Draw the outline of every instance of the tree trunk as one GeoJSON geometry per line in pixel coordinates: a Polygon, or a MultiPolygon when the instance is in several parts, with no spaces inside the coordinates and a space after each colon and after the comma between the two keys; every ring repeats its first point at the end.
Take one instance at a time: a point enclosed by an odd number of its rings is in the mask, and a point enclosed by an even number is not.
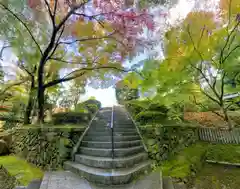
{"type": "Polygon", "coordinates": [[[38,88],[38,123],[40,124],[44,123],[44,91],[45,91],[43,86],[39,85],[38,88]]]}
{"type": "Polygon", "coordinates": [[[34,94],[35,80],[34,76],[32,76],[31,81],[31,86],[29,94],[28,103],[25,111],[24,118],[24,124],[29,124],[31,123],[30,119],[31,113],[33,109],[34,101],[34,94]]]}
{"type": "Polygon", "coordinates": [[[31,123],[30,118],[33,107],[34,102],[33,98],[34,100],[33,95],[33,93],[32,88],[29,94],[29,97],[28,102],[24,116],[24,124],[29,124],[31,123]]]}
{"type": "Polygon", "coordinates": [[[228,114],[226,109],[222,108],[222,111],[224,115],[224,119],[227,123],[228,125],[228,129],[231,130],[233,129],[233,125],[231,120],[228,114]]]}
{"type": "Polygon", "coordinates": [[[43,85],[43,77],[44,63],[42,62],[40,62],[40,64],[38,72],[38,88],[37,92],[38,102],[38,124],[40,124],[44,123],[44,93],[45,89],[43,85]]]}

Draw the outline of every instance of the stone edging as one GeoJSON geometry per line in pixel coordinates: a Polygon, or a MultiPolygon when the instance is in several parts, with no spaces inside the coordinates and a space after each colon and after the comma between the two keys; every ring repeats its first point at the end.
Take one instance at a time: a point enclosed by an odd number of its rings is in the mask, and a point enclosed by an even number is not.
{"type": "Polygon", "coordinates": [[[229,166],[240,167],[240,163],[233,163],[221,161],[207,160],[206,161],[207,163],[212,164],[216,164],[229,166]]]}
{"type": "Polygon", "coordinates": [[[92,122],[95,118],[97,114],[100,110],[100,108],[94,115],[90,121],[87,128],[85,130],[79,139],[77,143],[73,148],[71,155],[72,161],[76,160],[75,159],[75,154],[76,154],[81,143],[83,139],[83,138],[86,134],[90,127],[92,122]]]}

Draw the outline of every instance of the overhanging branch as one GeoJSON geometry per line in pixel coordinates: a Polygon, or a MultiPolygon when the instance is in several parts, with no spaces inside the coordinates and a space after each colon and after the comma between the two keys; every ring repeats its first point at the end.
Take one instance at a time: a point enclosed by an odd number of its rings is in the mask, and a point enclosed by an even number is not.
{"type": "Polygon", "coordinates": [[[54,80],[48,83],[43,86],[45,88],[51,87],[64,82],[69,81],[76,78],[80,77],[86,73],[87,71],[91,71],[103,69],[113,69],[123,72],[128,72],[131,70],[126,70],[122,69],[112,66],[106,66],[102,67],[97,67],[87,68],[83,68],[76,70],[72,72],[71,72],[62,78],[54,80]],[[75,75],[72,74],[76,74],[77,75],[75,75]],[[72,76],[70,75],[74,75],[73,76],[72,76]],[[78,73],[79,72],[81,73],[78,73]]]}
{"type": "Polygon", "coordinates": [[[34,42],[39,50],[41,54],[43,54],[39,44],[37,42],[31,31],[26,24],[27,23],[25,23],[11,10],[2,3],[0,1],[0,5],[14,17],[20,22],[22,23],[25,28],[28,32],[34,42]]]}

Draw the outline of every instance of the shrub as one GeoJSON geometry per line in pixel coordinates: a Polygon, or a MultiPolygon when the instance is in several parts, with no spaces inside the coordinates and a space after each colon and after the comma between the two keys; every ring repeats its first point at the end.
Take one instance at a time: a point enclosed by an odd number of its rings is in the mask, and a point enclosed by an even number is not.
{"type": "Polygon", "coordinates": [[[53,116],[53,124],[57,125],[58,124],[73,124],[88,123],[90,121],[91,117],[92,116],[88,113],[80,112],[59,112],[61,113],[53,114],[52,118],[53,116]]]}
{"type": "Polygon", "coordinates": [[[79,103],[79,107],[83,108],[81,109],[85,109],[88,110],[91,114],[95,114],[93,113],[97,112],[97,110],[101,108],[101,102],[98,101],[94,99],[90,99],[86,101],[85,101],[80,104],[79,103]]]}
{"type": "Polygon", "coordinates": [[[200,170],[204,162],[207,149],[208,148],[206,144],[197,143],[186,148],[180,152],[175,156],[172,157],[168,160],[163,162],[162,166],[161,167],[164,175],[170,176],[181,180],[182,181],[186,179],[189,180],[194,175],[195,175],[198,170],[200,170]]]}
{"type": "Polygon", "coordinates": [[[92,104],[90,105],[96,105],[99,110],[101,107],[101,102],[97,100],[93,99],[90,99],[85,101],[84,100],[83,104],[88,105],[92,104]]]}
{"type": "Polygon", "coordinates": [[[151,123],[156,122],[158,122],[166,118],[166,114],[162,113],[163,112],[153,111],[143,111],[136,115],[135,120],[138,122],[140,122],[140,124],[145,124],[151,122],[151,123]]]}

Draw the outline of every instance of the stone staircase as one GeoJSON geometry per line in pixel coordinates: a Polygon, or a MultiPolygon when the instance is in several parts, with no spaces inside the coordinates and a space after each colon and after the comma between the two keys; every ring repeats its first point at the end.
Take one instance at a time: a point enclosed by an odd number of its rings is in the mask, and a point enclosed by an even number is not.
{"type": "Polygon", "coordinates": [[[151,170],[151,163],[148,159],[148,155],[144,148],[141,138],[133,122],[124,109],[120,107],[115,106],[113,110],[110,108],[104,108],[100,111],[98,113],[85,134],[82,139],[79,147],[72,161],[68,161],[63,164],[66,171],[46,172],[42,181],[38,180],[32,182],[26,187],[16,187],[16,189],[42,189],[64,189],[68,188],[75,189],[110,189],[114,188],[123,189],[186,189],[185,185],[181,184],[174,184],[171,177],[163,177],[160,171],[152,173],[139,179],[135,182],[130,182],[140,175],[151,170]],[[111,121],[113,124],[113,132],[111,132],[111,121]],[[88,183],[85,179],[89,181],[88,183]]]}
{"type": "Polygon", "coordinates": [[[77,153],[76,152],[74,161],[69,161],[64,163],[64,168],[85,178],[89,181],[100,184],[111,185],[119,185],[131,182],[135,177],[144,172],[150,170],[151,163],[148,159],[148,156],[145,150],[139,135],[134,124],[123,108],[115,106],[112,112],[112,108],[103,108],[96,116],[83,139],[77,153]],[[111,129],[111,120],[113,123],[113,133],[111,129]]]}

